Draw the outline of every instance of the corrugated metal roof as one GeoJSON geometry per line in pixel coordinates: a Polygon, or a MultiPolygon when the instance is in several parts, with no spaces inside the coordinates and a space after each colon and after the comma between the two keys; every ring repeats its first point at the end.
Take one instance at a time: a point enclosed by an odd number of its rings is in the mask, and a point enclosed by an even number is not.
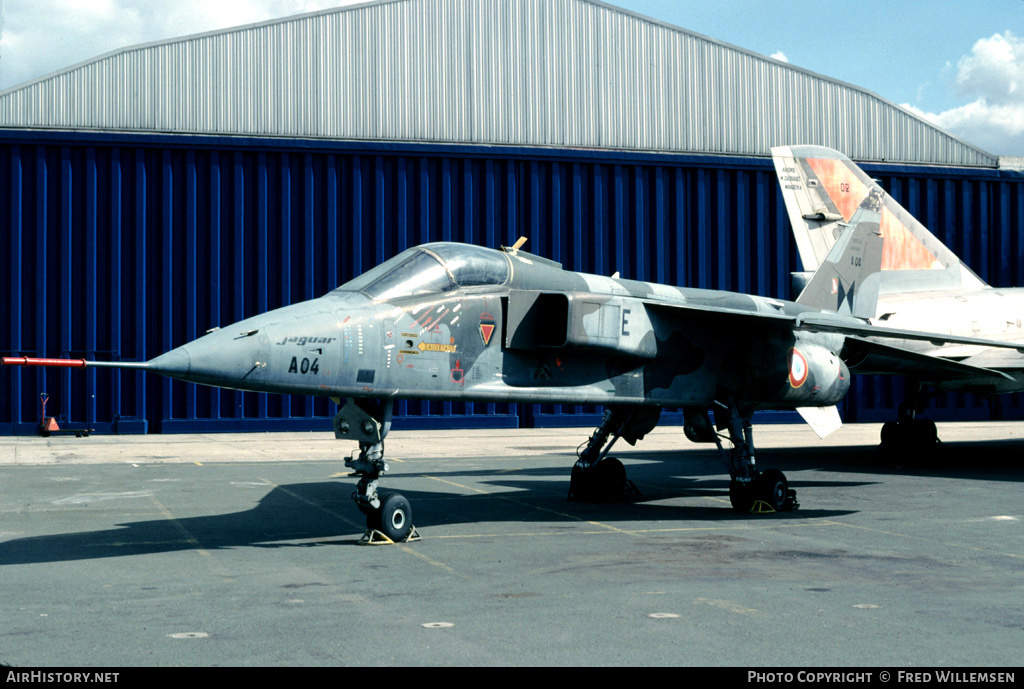
{"type": "Polygon", "coordinates": [[[0,93],[0,127],[40,127],[561,146],[752,155],[768,155],[772,145],[799,143],[827,145],[858,159],[995,167],[998,159],[868,91],[643,16],[591,0],[388,0],[341,8],[119,50],[0,93]]]}

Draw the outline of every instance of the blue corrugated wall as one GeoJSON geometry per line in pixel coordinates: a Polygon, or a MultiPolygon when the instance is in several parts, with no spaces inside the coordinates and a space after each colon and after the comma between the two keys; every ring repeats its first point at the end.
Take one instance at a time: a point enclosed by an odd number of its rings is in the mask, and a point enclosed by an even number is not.
{"type": "MultiPolygon", "coordinates": [[[[1,281],[10,294],[0,301],[1,354],[141,361],[200,336],[205,330],[321,294],[411,245],[447,239],[498,247],[528,235],[528,250],[560,261],[569,269],[689,286],[789,297],[789,274],[798,264],[770,160],[761,159],[502,147],[0,130],[0,211],[6,236],[0,247],[1,281]]],[[[106,432],[327,429],[335,406],[327,400],[215,390],[127,371],[22,369],[0,368],[0,434],[33,433],[40,416],[39,393],[49,393],[47,412],[62,422],[106,432]]],[[[865,165],[893,195],[994,286],[1024,285],[1024,174],[986,170],[865,165]]],[[[445,426],[589,425],[597,419],[591,407],[400,402],[395,427],[445,426]]],[[[859,378],[844,407],[848,421],[890,418],[902,395],[900,380],[859,378]]],[[[944,395],[935,401],[935,418],[988,418],[989,402],[966,395],[944,395]]],[[[994,412],[1005,418],[1024,418],[1021,396],[1000,397],[994,412]]]]}

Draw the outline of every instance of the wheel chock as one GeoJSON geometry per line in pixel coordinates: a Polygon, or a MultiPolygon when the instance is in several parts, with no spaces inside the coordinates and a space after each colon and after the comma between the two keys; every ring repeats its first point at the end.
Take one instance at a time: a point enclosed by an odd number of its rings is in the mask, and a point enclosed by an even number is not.
{"type": "Polygon", "coordinates": [[[749,511],[750,514],[769,514],[777,512],[770,504],[762,500],[755,500],[749,511]]]}
{"type": "MultiPolygon", "coordinates": [[[[359,545],[370,545],[374,546],[389,545],[396,544],[393,540],[377,529],[368,529],[358,542],[359,545]]],[[[408,535],[399,543],[411,543],[421,540],[421,536],[413,525],[408,535]]]]}
{"type": "Polygon", "coordinates": [[[395,543],[393,541],[380,531],[375,529],[368,529],[358,542],[359,545],[390,545],[395,543]]]}

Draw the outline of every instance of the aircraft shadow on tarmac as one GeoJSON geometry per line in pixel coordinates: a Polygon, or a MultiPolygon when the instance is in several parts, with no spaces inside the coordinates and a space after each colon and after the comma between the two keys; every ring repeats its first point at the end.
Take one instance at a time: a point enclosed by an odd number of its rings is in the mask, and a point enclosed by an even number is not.
{"type": "MultiPolygon", "coordinates": [[[[803,510],[756,517],[736,513],[728,505],[728,480],[717,467],[705,472],[713,477],[707,480],[688,476],[685,465],[676,460],[630,465],[642,484],[643,496],[635,502],[581,503],[566,501],[569,468],[535,467],[517,471],[434,472],[450,481],[471,477],[480,485],[495,491],[484,495],[451,487],[435,491],[411,490],[407,483],[433,474],[390,473],[387,488],[401,491],[413,504],[415,524],[428,539],[430,527],[486,523],[512,525],[557,523],[558,528],[595,521],[613,524],[631,523],[631,528],[644,528],[645,522],[725,522],[754,519],[805,519],[850,513],[833,510],[803,510]],[[722,500],[717,504],[691,498],[711,495],[722,500]],[[670,475],[687,476],[681,480],[670,475]]],[[[88,560],[190,550],[212,550],[245,547],[304,547],[327,544],[354,544],[363,533],[364,520],[351,501],[352,481],[347,479],[290,484],[272,488],[252,509],[223,514],[138,521],[118,524],[114,528],[20,538],[0,542],[0,567],[7,565],[88,560]]],[[[175,511],[174,503],[166,503],[168,510],[175,511]]]]}
{"type": "MultiPolygon", "coordinates": [[[[482,470],[390,474],[386,490],[400,490],[413,503],[416,526],[429,538],[429,527],[487,523],[511,525],[556,523],[556,529],[593,521],[644,529],[644,523],[731,522],[746,520],[801,520],[849,515],[850,510],[821,510],[808,505],[798,511],[753,517],[736,513],[728,506],[728,483],[716,452],[630,451],[619,454],[644,495],[634,502],[578,503],[566,501],[569,467],[525,467],[520,470],[482,470]],[[410,490],[404,483],[436,474],[451,482],[470,478],[495,492],[469,493],[454,487],[437,491],[410,490]],[[694,498],[716,498],[716,502],[694,498]]],[[[0,565],[88,560],[200,549],[210,550],[246,547],[300,547],[354,544],[362,533],[362,518],[350,502],[351,480],[289,484],[272,489],[252,509],[226,514],[130,522],[108,529],[22,538],[0,542],[0,565]]],[[[819,470],[854,475],[853,480],[809,480],[805,474],[795,475],[794,489],[837,486],[854,487],[886,480],[887,475],[924,472],[940,477],[1012,481],[1024,480],[1020,441],[944,444],[935,460],[906,468],[907,458],[894,458],[864,446],[830,448],[826,454],[815,448],[776,448],[760,452],[758,460],[794,472],[819,470]]]]}

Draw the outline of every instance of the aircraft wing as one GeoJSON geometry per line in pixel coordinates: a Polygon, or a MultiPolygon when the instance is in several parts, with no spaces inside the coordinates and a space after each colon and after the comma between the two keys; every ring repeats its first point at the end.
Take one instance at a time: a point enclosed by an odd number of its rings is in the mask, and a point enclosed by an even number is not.
{"type": "Polygon", "coordinates": [[[1013,349],[1020,353],[1024,353],[1024,342],[1000,341],[947,334],[889,328],[846,319],[840,320],[831,314],[823,313],[803,313],[796,317],[796,329],[814,332],[830,332],[854,336],[923,341],[927,341],[937,346],[949,344],[957,344],[1004,349],[1013,349]]]}
{"type": "Polygon", "coordinates": [[[700,305],[669,305],[658,303],[647,305],[656,312],[712,322],[726,329],[744,330],[763,329],[777,329],[839,334],[845,337],[842,357],[852,371],[859,374],[912,375],[946,389],[1004,388],[1020,384],[1014,377],[999,369],[1024,371],[1024,343],[998,341],[936,333],[904,330],[877,326],[855,319],[827,312],[807,312],[795,315],[715,309],[700,305]],[[882,344],[879,339],[928,341],[936,345],[959,344],[991,348],[963,362],[913,351],[891,344],[882,344]]]}
{"type": "Polygon", "coordinates": [[[606,295],[583,292],[553,292],[529,290],[509,290],[505,344],[509,350],[534,350],[540,348],[589,350],[608,352],[631,358],[653,360],[658,356],[656,340],[648,335],[660,329],[683,329],[697,321],[717,330],[741,329],[745,332],[770,328],[789,332],[793,326],[793,316],[784,314],[782,302],[755,300],[747,296],[721,292],[709,292],[704,299],[685,303],[675,303],[626,295],[606,295]]]}
{"type": "Polygon", "coordinates": [[[672,317],[684,317],[726,327],[737,327],[762,330],[766,329],[791,330],[796,323],[793,315],[784,313],[781,307],[775,313],[765,310],[749,310],[725,307],[717,304],[671,304],[647,301],[645,305],[648,311],[672,317]]]}
{"type": "Polygon", "coordinates": [[[1012,349],[1024,355],[1024,342],[1001,341],[939,333],[905,330],[874,325],[865,321],[829,312],[806,312],[794,315],[782,312],[746,311],[699,304],[667,304],[659,302],[646,302],[648,309],[665,313],[687,314],[692,318],[714,321],[721,323],[755,328],[788,329],[802,331],[839,334],[864,338],[876,338],[927,341],[937,345],[956,344],[1005,349],[1012,349]]]}
{"type": "Polygon", "coordinates": [[[1013,381],[1012,377],[998,370],[915,352],[854,336],[846,338],[843,351],[843,357],[853,373],[865,375],[886,374],[900,374],[911,375],[917,378],[953,379],[955,380],[966,379],[997,384],[1003,381],[1013,381]]]}
{"type": "Polygon", "coordinates": [[[991,369],[995,369],[1003,371],[1024,371],[1024,357],[1019,353],[1011,352],[1006,350],[988,349],[960,361],[961,363],[991,369]]]}

